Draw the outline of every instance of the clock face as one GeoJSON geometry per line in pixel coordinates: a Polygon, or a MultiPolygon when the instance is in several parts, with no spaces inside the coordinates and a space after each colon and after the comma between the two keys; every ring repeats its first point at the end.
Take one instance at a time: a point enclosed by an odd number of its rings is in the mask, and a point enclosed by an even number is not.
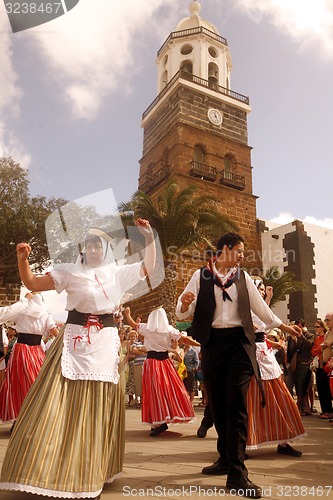
{"type": "Polygon", "coordinates": [[[219,110],[212,108],[210,108],[207,114],[210,121],[215,125],[221,125],[222,123],[223,118],[222,114],[219,110]]]}

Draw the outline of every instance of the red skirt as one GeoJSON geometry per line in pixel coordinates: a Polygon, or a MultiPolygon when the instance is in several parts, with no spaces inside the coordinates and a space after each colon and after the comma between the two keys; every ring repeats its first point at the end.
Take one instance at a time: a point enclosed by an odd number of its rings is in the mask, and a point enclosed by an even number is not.
{"type": "Polygon", "coordinates": [[[19,412],[23,402],[31,386],[35,380],[45,359],[45,353],[41,345],[31,346],[24,344],[16,343],[11,354],[6,371],[6,377],[0,389],[0,418],[4,421],[12,420],[17,418],[19,412]]]}
{"type": "Polygon", "coordinates": [[[186,423],[194,420],[195,416],[192,404],[184,385],[179,375],[170,359],[160,360],[149,358],[144,361],[142,384],[142,422],[152,425],[160,425],[163,423],[186,423]]]}
{"type": "Polygon", "coordinates": [[[270,380],[262,380],[266,399],[266,404],[265,408],[261,408],[261,395],[259,391],[258,384],[252,376],[247,399],[248,403],[248,430],[247,449],[255,449],[260,447],[292,441],[306,436],[298,408],[284,382],[281,377],[270,380]]]}

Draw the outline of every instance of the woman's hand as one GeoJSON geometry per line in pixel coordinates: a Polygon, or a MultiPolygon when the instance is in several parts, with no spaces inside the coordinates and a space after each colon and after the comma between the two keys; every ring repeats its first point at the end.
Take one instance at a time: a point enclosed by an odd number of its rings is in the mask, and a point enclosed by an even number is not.
{"type": "Polygon", "coordinates": [[[289,326],[282,323],[279,328],[290,335],[295,339],[293,340],[300,338],[302,335],[302,329],[299,327],[295,325],[291,325],[289,326]]]}
{"type": "Polygon", "coordinates": [[[135,222],[136,225],[140,233],[145,237],[149,236],[153,237],[153,234],[152,229],[148,220],[140,218],[138,218],[135,222]]]}
{"type": "Polygon", "coordinates": [[[38,276],[33,273],[30,268],[28,259],[31,252],[31,248],[29,244],[25,243],[20,243],[16,246],[18,265],[19,271],[21,279],[28,290],[37,292],[50,290],[54,290],[54,283],[52,278],[47,274],[43,276],[38,276]]]}
{"type": "Polygon", "coordinates": [[[145,277],[151,273],[155,267],[156,263],[156,248],[154,234],[152,229],[148,220],[138,218],[135,222],[136,226],[141,234],[144,236],[145,240],[146,249],[145,250],[145,255],[143,261],[144,267],[142,268],[140,273],[141,277],[145,277]]]}
{"type": "Polygon", "coordinates": [[[22,262],[28,259],[31,252],[31,247],[29,244],[25,243],[20,243],[16,245],[17,259],[20,262],[22,262]]]}
{"type": "Polygon", "coordinates": [[[273,287],[271,286],[266,286],[265,290],[266,296],[265,300],[268,305],[270,305],[270,303],[273,297],[273,287]]]}

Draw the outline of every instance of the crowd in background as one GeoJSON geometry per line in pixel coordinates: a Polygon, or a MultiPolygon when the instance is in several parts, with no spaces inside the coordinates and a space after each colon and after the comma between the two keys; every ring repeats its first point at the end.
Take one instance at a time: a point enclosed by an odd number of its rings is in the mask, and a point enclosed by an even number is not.
{"type": "MultiPolygon", "coordinates": [[[[332,398],[333,392],[333,327],[332,314],[327,314],[324,320],[320,319],[315,322],[313,334],[307,327],[303,319],[298,319],[293,322],[301,327],[304,334],[300,342],[276,328],[268,333],[267,340],[275,352],[275,356],[283,372],[285,381],[290,392],[295,397],[301,416],[308,416],[318,412],[314,402],[318,398],[320,409],[319,418],[327,420],[332,424],[333,414],[332,398]]],[[[146,350],[144,344],[137,331],[120,320],[118,331],[121,342],[122,360],[119,368],[125,372],[126,402],[129,407],[141,408],[142,388],[142,375],[143,365],[146,358],[146,350]]],[[[200,347],[190,346],[185,346],[181,341],[173,340],[169,350],[169,356],[183,381],[192,403],[194,403],[194,396],[201,395],[199,406],[206,406],[207,400],[200,359],[200,347]]],[[[17,340],[16,326],[14,322],[1,325],[2,340],[4,349],[0,358],[0,386],[2,385],[12,350],[17,340]]],[[[44,351],[48,350],[55,338],[53,333],[49,332],[41,341],[41,345],[44,351]]],[[[138,316],[134,319],[140,323],[142,317],[138,316]]],[[[64,324],[58,323],[56,328],[61,329],[64,324]]]]}
{"type": "MultiPolygon", "coordinates": [[[[295,399],[301,416],[307,416],[318,413],[315,403],[315,399],[319,400],[320,411],[318,415],[320,419],[325,419],[332,423],[333,415],[332,399],[333,395],[333,323],[331,314],[327,314],[324,320],[318,319],[313,327],[314,333],[309,330],[303,319],[297,319],[290,323],[300,326],[304,335],[298,340],[276,328],[267,334],[267,340],[282,370],[285,382],[290,392],[295,399]]],[[[146,358],[146,350],[144,344],[137,331],[130,326],[122,323],[119,330],[122,348],[122,368],[125,372],[126,394],[126,402],[129,407],[141,407],[142,387],[142,371],[144,362],[146,358]]],[[[169,356],[183,381],[192,403],[194,403],[194,396],[201,396],[198,406],[207,406],[207,399],[203,375],[201,370],[200,347],[186,346],[180,341],[172,340],[169,351],[169,356]]],[[[141,317],[137,316],[135,320],[141,322],[141,317]]]]}

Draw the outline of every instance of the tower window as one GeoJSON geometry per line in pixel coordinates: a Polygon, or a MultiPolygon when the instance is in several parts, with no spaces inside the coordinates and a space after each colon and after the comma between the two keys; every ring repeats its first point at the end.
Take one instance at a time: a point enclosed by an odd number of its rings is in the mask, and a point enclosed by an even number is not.
{"type": "Polygon", "coordinates": [[[180,68],[183,72],[191,74],[193,74],[193,65],[191,61],[187,60],[181,63],[181,67],[180,68]]]}
{"type": "Polygon", "coordinates": [[[167,148],[163,151],[162,158],[162,166],[164,167],[169,165],[169,149],[167,148]]]}
{"type": "Polygon", "coordinates": [[[168,61],[168,56],[167,54],[164,58],[163,63],[163,67],[165,67],[168,61]]]}
{"type": "Polygon", "coordinates": [[[217,49],[215,47],[211,46],[208,49],[208,53],[209,53],[211,57],[216,58],[217,58],[219,54],[218,53],[217,49]]]}
{"type": "Polygon", "coordinates": [[[186,44],[181,47],[180,51],[182,55],[186,55],[190,54],[193,50],[193,48],[190,44],[186,44]]]}
{"type": "Polygon", "coordinates": [[[224,159],[224,170],[228,172],[232,172],[233,170],[233,166],[234,162],[232,157],[228,156],[225,156],[224,159]]]}
{"type": "Polygon", "coordinates": [[[199,145],[196,145],[194,148],[194,153],[193,157],[194,161],[200,163],[204,163],[205,161],[205,155],[203,147],[199,145]]]}
{"type": "Polygon", "coordinates": [[[168,73],[165,69],[165,72],[164,70],[161,76],[161,89],[162,89],[167,85],[168,81],[168,73]]]}
{"type": "Polygon", "coordinates": [[[208,68],[208,80],[209,82],[214,84],[218,84],[218,66],[214,63],[209,63],[208,68]]]}

